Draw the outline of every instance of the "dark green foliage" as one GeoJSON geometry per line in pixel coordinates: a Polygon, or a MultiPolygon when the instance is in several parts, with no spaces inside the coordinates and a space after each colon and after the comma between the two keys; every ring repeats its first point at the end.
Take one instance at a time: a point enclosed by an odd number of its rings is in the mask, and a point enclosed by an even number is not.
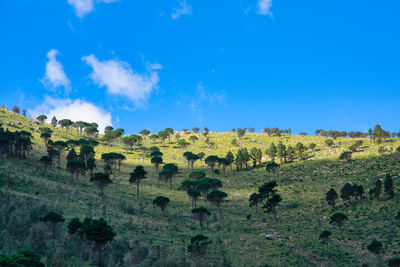
{"type": "MultiPolygon", "coordinates": [[[[183,154],[183,155],[186,159],[188,162],[188,166],[189,166],[191,170],[193,170],[193,166],[195,161],[199,159],[198,155],[188,151],[183,154]]],[[[181,139],[180,141],[182,141],[181,139]]]]}
{"type": "Polygon", "coordinates": [[[170,186],[172,186],[172,177],[174,173],[174,172],[168,169],[162,169],[159,173],[159,179],[167,183],[169,180],[170,186]]]}
{"type": "Polygon", "coordinates": [[[214,168],[216,163],[217,163],[219,158],[217,157],[219,156],[212,155],[210,156],[209,156],[205,159],[205,163],[209,166],[210,166],[212,174],[214,172],[214,168]]]}
{"type": "Polygon", "coordinates": [[[71,162],[77,160],[78,158],[78,156],[74,148],[73,148],[68,152],[67,157],[67,162],[71,162]]]}
{"type": "Polygon", "coordinates": [[[346,183],[341,190],[341,194],[340,197],[344,200],[346,200],[350,202],[351,198],[352,195],[353,197],[353,187],[348,183],[346,183]]]}
{"type": "Polygon", "coordinates": [[[338,198],[338,195],[336,191],[332,188],[327,192],[326,197],[326,199],[327,203],[333,207],[335,206],[335,202],[338,198]]]}
{"type": "Polygon", "coordinates": [[[192,206],[195,207],[196,207],[196,203],[198,199],[201,195],[201,193],[198,189],[192,188],[191,188],[187,190],[187,193],[189,197],[192,201],[192,206]]]}
{"type": "Polygon", "coordinates": [[[151,163],[155,165],[155,170],[157,174],[158,172],[159,165],[163,163],[163,159],[160,157],[154,157],[151,159],[151,163]]]}
{"type": "Polygon", "coordinates": [[[341,213],[334,213],[330,218],[330,224],[335,225],[338,227],[342,237],[343,239],[342,225],[343,227],[344,222],[348,220],[348,218],[345,214],[341,213]]]}
{"type": "Polygon", "coordinates": [[[53,239],[55,239],[56,231],[57,224],[64,222],[65,220],[61,215],[55,212],[49,211],[45,216],[40,218],[40,221],[47,223],[48,223],[51,225],[52,235],[53,239]]]}
{"type": "Polygon", "coordinates": [[[20,250],[16,253],[11,256],[12,260],[11,262],[9,257],[0,256],[0,266],[14,266],[18,267],[22,266],[31,267],[45,267],[45,266],[41,261],[40,256],[32,250],[30,249],[26,249],[26,248],[20,250]],[[1,262],[3,257],[4,257],[7,263],[7,261],[12,265],[1,265],[1,262]]]}
{"type": "Polygon", "coordinates": [[[272,173],[275,177],[276,175],[276,171],[280,166],[280,165],[272,161],[270,163],[269,161],[266,165],[266,171],[272,173]]]}
{"type": "Polygon", "coordinates": [[[350,151],[345,151],[341,153],[339,157],[340,160],[350,160],[352,155],[352,152],[350,151]]]}
{"type": "Polygon", "coordinates": [[[211,213],[207,208],[203,207],[200,207],[192,209],[192,215],[195,219],[199,220],[200,226],[202,229],[203,227],[204,221],[206,221],[211,214],[211,213]]]}
{"type": "Polygon", "coordinates": [[[178,166],[176,164],[172,163],[168,163],[164,165],[163,168],[163,169],[172,171],[174,174],[177,173],[178,173],[178,166]]]}
{"type": "Polygon", "coordinates": [[[181,189],[185,191],[188,191],[189,189],[193,189],[197,186],[198,182],[199,181],[193,180],[189,180],[188,179],[184,180],[181,184],[181,189]]]}
{"type": "Polygon", "coordinates": [[[82,226],[82,222],[78,219],[80,218],[73,218],[69,223],[67,227],[68,229],[69,234],[73,235],[78,232],[78,231],[82,226]]]}
{"type": "Polygon", "coordinates": [[[400,267],[400,258],[396,257],[394,258],[392,258],[387,261],[388,262],[388,266],[391,267],[400,267]]]}
{"type": "Polygon", "coordinates": [[[393,198],[395,194],[394,191],[394,186],[392,176],[390,174],[386,174],[384,181],[384,192],[388,195],[389,199],[393,198]]]}
{"type": "Polygon", "coordinates": [[[258,191],[262,198],[265,199],[269,198],[269,196],[277,192],[276,188],[277,184],[275,181],[265,182],[262,186],[259,187],[258,191]]]}
{"type": "Polygon", "coordinates": [[[67,164],[67,169],[71,174],[72,177],[75,173],[76,177],[76,178],[78,182],[79,174],[84,174],[85,173],[86,167],[84,162],[80,160],[76,160],[72,161],[69,161],[67,164]]]}
{"type": "Polygon", "coordinates": [[[380,196],[382,191],[382,181],[379,179],[377,179],[375,183],[375,185],[373,189],[372,187],[369,191],[369,195],[371,199],[375,199],[373,198],[379,199],[380,196]]]}
{"type": "Polygon", "coordinates": [[[169,198],[162,196],[157,196],[153,201],[153,205],[154,205],[158,206],[161,210],[163,214],[164,214],[167,207],[170,201],[169,198]]]}
{"type": "Polygon", "coordinates": [[[218,207],[220,207],[221,204],[228,195],[224,192],[219,190],[215,190],[214,188],[214,190],[210,192],[207,196],[207,200],[213,204],[214,205],[218,207]]]}
{"type": "Polygon", "coordinates": [[[200,234],[191,238],[191,243],[188,247],[188,252],[196,258],[200,258],[205,256],[208,245],[212,243],[211,242],[208,237],[200,234]]]}
{"type": "Polygon", "coordinates": [[[269,213],[273,213],[275,218],[276,221],[277,219],[277,215],[276,217],[277,210],[276,212],[277,207],[282,200],[281,196],[278,194],[274,194],[269,198],[268,198],[264,206],[263,205],[264,212],[269,213]]]}
{"type": "Polygon", "coordinates": [[[381,242],[374,239],[373,239],[369,245],[367,247],[368,251],[372,253],[377,255],[381,253],[383,248],[382,244],[381,242]]]}
{"type": "Polygon", "coordinates": [[[39,161],[40,161],[41,165],[42,163],[45,168],[45,171],[47,171],[47,169],[50,165],[51,168],[52,162],[52,158],[49,156],[42,156],[39,161]]]}
{"type": "Polygon", "coordinates": [[[153,151],[150,153],[150,157],[162,157],[163,155],[163,153],[161,151],[157,150],[158,151],[153,151]]]}
{"type": "Polygon", "coordinates": [[[206,173],[202,171],[194,171],[189,174],[189,179],[199,180],[205,177],[206,177],[206,173]]]}
{"type": "Polygon", "coordinates": [[[265,152],[271,159],[271,161],[274,161],[277,154],[277,148],[274,143],[271,143],[268,149],[267,148],[265,152]]]}
{"type": "Polygon", "coordinates": [[[135,183],[137,187],[137,197],[139,197],[139,191],[140,181],[147,178],[147,173],[142,165],[138,165],[133,172],[134,173],[130,173],[130,178],[129,180],[130,184],[134,184],[135,183]]]}

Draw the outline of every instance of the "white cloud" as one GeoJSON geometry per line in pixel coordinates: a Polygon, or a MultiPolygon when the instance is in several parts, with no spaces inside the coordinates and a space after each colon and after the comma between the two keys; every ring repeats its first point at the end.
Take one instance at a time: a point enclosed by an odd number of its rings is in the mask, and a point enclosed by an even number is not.
{"type": "MultiPolygon", "coordinates": [[[[68,3],[74,8],[75,12],[78,17],[83,17],[94,10],[94,0],[68,0],[68,3]]],[[[116,1],[118,0],[97,0],[98,3],[111,3],[116,1]]]]}
{"type": "Polygon", "coordinates": [[[70,88],[70,81],[66,75],[65,73],[62,65],[56,58],[58,51],[54,49],[51,49],[47,54],[48,62],[47,60],[46,66],[46,70],[45,77],[41,80],[44,85],[50,88],[54,89],[58,87],[63,86],[67,94],[70,88]]]}
{"type": "Polygon", "coordinates": [[[147,65],[149,73],[143,74],[134,73],[129,64],[129,63],[117,60],[111,60],[101,61],[93,55],[89,55],[82,58],[93,70],[90,76],[94,83],[101,87],[106,87],[109,94],[113,94],[126,97],[134,103],[136,107],[143,107],[146,105],[147,101],[151,94],[158,86],[159,78],[157,70],[163,67],[159,64],[149,64],[147,65]]]}
{"type": "Polygon", "coordinates": [[[42,114],[44,114],[48,117],[47,122],[50,122],[54,115],[58,120],[65,119],[69,119],[75,121],[96,122],[99,126],[99,131],[102,132],[107,125],[112,125],[112,118],[111,114],[105,111],[93,104],[79,99],[74,100],[68,99],[57,99],[47,96],[46,95],[44,102],[40,105],[33,109],[28,110],[29,114],[34,118],[42,114]]]}
{"type": "Polygon", "coordinates": [[[179,18],[180,16],[185,15],[191,15],[192,13],[192,7],[189,5],[187,5],[186,0],[184,0],[179,3],[179,8],[174,9],[174,11],[171,15],[171,18],[175,20],[179,18]]]}
{"type": "Polygon", "coordinates": [[[273,15],[272,11],[271,10],[272,4],[272,0],[258,0],[258,13],[262,15],[267,15],[272,17],[273,15]]]}
{"type": "Polygon", "coordinates": [[[202,112],[203,108],[210,108],[210,106],[217,103],[220,108],[221,104],[225,104],[225,99],[226,95],[224,91],[220,92],[208,93],[202,83],[201,81],[197,86],[195,95],[190,103],[190,108],[192,112],[198,116],[198,120],[201,122],[203,118],[202,112]]]}

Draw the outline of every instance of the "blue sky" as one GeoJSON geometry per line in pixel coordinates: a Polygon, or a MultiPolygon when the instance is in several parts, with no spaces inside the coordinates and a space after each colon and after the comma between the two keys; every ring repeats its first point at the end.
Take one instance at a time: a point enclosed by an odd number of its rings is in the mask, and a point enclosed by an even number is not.
{"type": "Polygon", "coordinates": [[[42,113],[64,118],[102,121],[101,126],[109,124],[126,129],[126,133],[135,133],[145,128],[157,131],[170,127],[177,129],[207,126],[210,130],[227,131],[234,127],[254,127],[259,132],[265,127],[291,128],[295,132],[313,133],[315,129],[366,130],[379,122],[386,130],[400,131],[400,32],[399,1],[248,0],[215,1],[203,0],[142,1],[130,0],[0,0],[0,103],[11,109],[15,104],[27,110],[32,117],[42,113]]]}

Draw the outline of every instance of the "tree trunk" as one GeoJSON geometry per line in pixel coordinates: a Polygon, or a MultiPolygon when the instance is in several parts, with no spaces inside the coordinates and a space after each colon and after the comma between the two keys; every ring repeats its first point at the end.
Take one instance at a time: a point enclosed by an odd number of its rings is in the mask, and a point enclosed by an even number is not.
{"type": "Polygon", "coordinates": [[[139,185],[140,183],[138,179],[137,181],[137,194],[136,194],[139,199],[139,185]]]}

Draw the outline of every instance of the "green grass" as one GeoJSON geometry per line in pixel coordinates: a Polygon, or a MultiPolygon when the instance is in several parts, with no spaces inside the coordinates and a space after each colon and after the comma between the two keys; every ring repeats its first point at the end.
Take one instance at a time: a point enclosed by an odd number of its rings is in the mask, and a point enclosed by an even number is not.
{"type": "MultiPolygon", "coordinates": [[[[305,144],[317,143],[316,149],[310,153],[312,157],[308,161],[285,164],[277,171],[278,192],[284,200],[279,208],[277,223],[271,214],[260,213],[257,219],[253,208],[249,208],[248,197],[264,182],[273,178],[262,168],[239,172],[227,170],[226,176],[211,175],[224,181],[222,189],[228,194],[228,199],[222,206],[222,219],[216,208],[201,199],[198,204],[206,206],[214,213],[203,232],[213,240],[208,250],[210,261],[219,259],[223,249],[231,266],[261,266],[268,263],[272,266],[357,266],[373,262],[374,257],[365,248],[374,237],[384,243],[384,258],[399,255],[400,234],[394,218],[400,203],[400,194],[396,192],[396,197],[388,201],[384,195],[380,200],[353,200],[350,204],[340,201],[335,208],[327,207],[324,194],[332,187],[338,192],[346,182],[362,184],[366,190],[371,187],[370,181],[375,177],[383,177],[388,172],[399,178],[399,156],[395,154],[378,155],[378,147],[384,145],[393,150],[400,145],[398,140],[378,145],[365,138],[361,150],[353,155],[353,161],[337,161],[339,154],[355,141],[350,138],[338,138],[330,150],[324,144],[325,137],[299,136],[270,137],[260,133],[246,133],[245,138],[239,141],[240,147],[258,147],[264,151],[271,143],[281,141],[288,146],[301,142],[305,144]],[[344,241],[340,236],[337,229],[328,224],[330,215],[338,211],[344,212],[350,218],[344,227],[344,241]],[[328,248],[317,239],[322,230],[330,230],[333,234],[328,248]],[[252,214],[251,220],[246,219],[246,214],[252,214]]],[[[128,155],[121,144],[115,144],[110,148],[102,144],[96,148],[98,171],[102,171],[101,154],[111,152],[124,153],[127,157],[113,183],[106,189],[107,207],[107,220],[114,228],[118,236],[130,242],[137,240],[150,246],[165,245],[171,254],[187,247],[191,237],[201,231],[197,222],[191,218],[191,202],[185,192],[179,190],[180,183],[188,177],[187,163],[182,155],[184,151],[204,152],[208,155],[224,156],[229,150],[235,154],[239,147],[232,147],[231,140],[238,137],[233,133],[217,133],[211,132],[208,137],[215,145],[211,147],[205,143],[205,138],[198,133],[199,140],[184,150],[177,147],[175,139],[164,145],[146,140],[146,146],[157,145],[164,154],[164,163],[178,163],[180,171],[173,179],[172,187],[158,181],[154,169],[147,157],[142,163],[140,151],[128,155]],[[139,199],[135,195],[136,187],[129,184],[129,173],[139,164],[144,166],[150,175],[141,185],[141,195],[139,199]],[[165,216],[152,204],[152,200],[159,195],[167,196],[171,200],[165,216]]],[[[54,169],[45,174],[37,159],[46,153],[38,133],[34,133],[34,149],[27,160],[6,159],[0,160],[0,181],[2,193],[14,199],[44,204],[55,210],[61,210],[66,219],[89,216],[97,217],[101,216],[101,201],[98,190],[90,183],[88,175],[80,178],[79,182],[72,182],[69,174],[65,170],[65,151],[60,169],[54,169]]],[[[43,125],[36,125],[28,118],[5,111],[0,114],[3,125],[18,121],[22,123],[19,127],[5,126],[11,130],[34,130],[43,125]]],[[[57,128],[53,135],[53,140],[65,140],[79,137],[75,130],[67,133],[57,128]]],[[[196,161],[194,169],[203,169],[211,176],[209,169],[196,161]]],[[[395,179],[396,191],[400,185],[395,179]]],[[[182,139],[189,137],[181,133],[182,139]]]]}

